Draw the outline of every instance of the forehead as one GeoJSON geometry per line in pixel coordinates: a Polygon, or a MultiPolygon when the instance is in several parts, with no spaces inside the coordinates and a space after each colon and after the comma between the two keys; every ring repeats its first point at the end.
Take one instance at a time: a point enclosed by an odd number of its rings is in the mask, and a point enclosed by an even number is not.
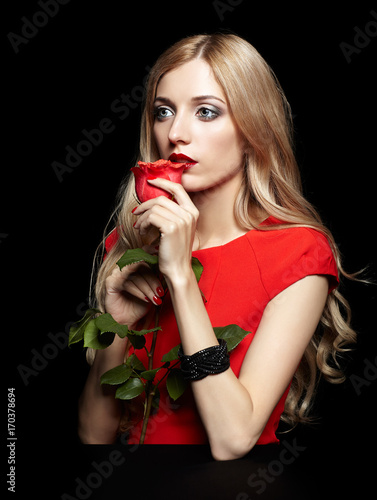
{"type": "Polygon", "coordinates": [[[195,59],[177,68],[166,73],[161,79],[157,87],[156,97],[161,96],[176,100],[182,99],[183,100],[202,95],[214,95],[225,100],[225,95],[220,86],[215,79],[211,67],[203,59],[195,59]]]}

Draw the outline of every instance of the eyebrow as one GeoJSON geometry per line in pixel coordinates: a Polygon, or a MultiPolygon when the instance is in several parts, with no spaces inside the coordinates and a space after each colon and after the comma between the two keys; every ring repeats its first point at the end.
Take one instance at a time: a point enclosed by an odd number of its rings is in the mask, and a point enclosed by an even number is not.
{"type": "MultiPolygon", "coordinates": [[[[217,100],[226,105],[226,102],[220,98],[213,95],[200,95],[202,96],[197,96],[192,98],[191,101],[194,102],[198,102],[200,101],[212,99],[217,100]]],[[[155,102],[160,101],[169,104],[173,104],[173,103],[169,98],[160,96],[155,98],[155,102]]]]}

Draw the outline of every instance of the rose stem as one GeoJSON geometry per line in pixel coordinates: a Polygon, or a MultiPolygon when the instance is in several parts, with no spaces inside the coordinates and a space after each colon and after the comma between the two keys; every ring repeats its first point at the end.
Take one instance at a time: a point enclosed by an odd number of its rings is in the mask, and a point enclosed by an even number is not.
{"type": "MultiPolygon", "coordinates": [[[[153,386],[152,381],[147,381],[146,395],[147,397],[142,429],[139,444],[143,444],[145,438],[147,427],[148,422],[151,410],[153,398],[155,394],[155,388],[151,389],[153,386]]],[[[153,370],[153,357],[155,349],[157,338],[157,330],[153,334],[152,343],[150,351],[148,354],[149,361],[148,362],[148,370],[153,370]]],[[[156,307],[155,320],[155,329],[158,325],[159,319],[159,307],[156,307]]]]}

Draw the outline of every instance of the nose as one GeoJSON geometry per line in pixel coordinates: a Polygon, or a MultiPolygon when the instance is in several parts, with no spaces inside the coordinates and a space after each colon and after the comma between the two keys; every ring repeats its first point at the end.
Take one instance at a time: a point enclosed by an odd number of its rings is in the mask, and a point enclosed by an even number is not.
{"type": "Polygon", "coordinates": [[[188,118],[181,114],[179,115],[177,114],[172,121],[168,136],[169,140],[172,144],[184,143],[186,144],[191,141],[191,134],[189,122],[188,118]]]}

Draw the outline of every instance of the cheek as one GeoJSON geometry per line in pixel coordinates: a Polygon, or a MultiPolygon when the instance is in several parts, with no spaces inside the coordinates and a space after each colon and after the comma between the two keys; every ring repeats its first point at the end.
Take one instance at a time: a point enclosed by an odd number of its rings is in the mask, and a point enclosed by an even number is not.
{"type": "Polygon", "coordinates": [[[210,153],[211,159],[218,159],[221,163],[225,162],[229,165],[235,166],[239,165],[243,157],[243,153],[242,142],[238,134],[233,127],[222,127],[217,130],[214,130],[212,134],[208,137],[202,136],[206,148],[210,153]]]}
{"type": "Polygon", "coordinates": [[[158,124],[161,126],[154,126],[153,129],[153,137],[161,157],[163,157],[164,151],[166,149],[168,142],[166,139],[166,132],[164,135],[164,131],[162,129],[161,124],[158,124]]]}

